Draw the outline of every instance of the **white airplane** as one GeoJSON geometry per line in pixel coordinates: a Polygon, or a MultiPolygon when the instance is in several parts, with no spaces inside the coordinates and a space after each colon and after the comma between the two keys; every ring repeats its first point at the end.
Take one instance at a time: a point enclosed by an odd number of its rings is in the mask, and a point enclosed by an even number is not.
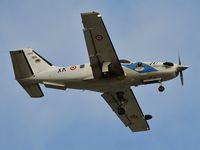
{"type": "Polygon", "coordinates": [[[182,65],[179,56],[179,65],[171,62],[133,62],[123,59],[119,60],[99,12],[89,12],[87,13],[81,13],[82,20],[84,28],[83,30],[87,47],[90,63],[88,64],[77,65],[66,67],[60,67],[54,66],[30,48],[24,48],[15,50],[10,52],[15,75],[15,78],[31,97],[40,97],[44,96],[39,84],[44,84],[46,88],[51,88],[64,90],[68,88],[75,89],[80,89],[94,91],[102,93],[101,95],[124,124],[130,128],[133,132],[150,130],[147,120],[151,119],[152,115],[144,115],[131,89],[131,86],[136,86],[157,83],[160,85],[158,89],[160,92],[164,91],[164,87],[162,86],[162,82],[175,78],[180,74],[182,86],[183,84],[183,75],[182,71],[189,67],[185,65],[182,65]]]}

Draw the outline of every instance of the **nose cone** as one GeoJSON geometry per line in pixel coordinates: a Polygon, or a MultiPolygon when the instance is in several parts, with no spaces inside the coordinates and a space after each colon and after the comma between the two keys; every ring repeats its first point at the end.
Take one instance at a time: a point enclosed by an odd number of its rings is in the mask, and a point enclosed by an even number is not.
{"type": "Polygon", "coordinates": [[[179,71],[183,71],[187,69],[189,67],[185,65],[178,65],[177,70],[179,71]]]}

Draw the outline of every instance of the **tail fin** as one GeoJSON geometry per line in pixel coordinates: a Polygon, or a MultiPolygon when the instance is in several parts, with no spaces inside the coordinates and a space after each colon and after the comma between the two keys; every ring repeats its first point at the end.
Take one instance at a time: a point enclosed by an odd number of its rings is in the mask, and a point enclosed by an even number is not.
{"type": "Polygon", "coordinates": [[[30,48],[26,48],[24,49],[13,51],[10,52],[11,57],[14,71],[16,80],[17,80],[20,84],[26,91],[31,97],[40,97],[44,96],[38,83],[35,83],[21,82],[21,80],[32,76],[35,74],[46,71],[52,68],[52,64],[47,61],[38,54],[35,52],[30,48]]]}

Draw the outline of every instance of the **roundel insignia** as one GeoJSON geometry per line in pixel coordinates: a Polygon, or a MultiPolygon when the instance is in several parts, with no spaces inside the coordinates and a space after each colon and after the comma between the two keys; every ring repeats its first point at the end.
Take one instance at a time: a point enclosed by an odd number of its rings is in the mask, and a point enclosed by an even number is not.
{"type": "Polygon", "coordinates": [[[103,39],[103,36],[101,35],[97,35],[96,34],[95,39],[99,41],[103,39]]]}
{"type": "Polygon", "coordinates": [[[76,69],[76,66],[72,66],[71,65],[70,70],[72,70],[72,71],[76,69]]]}

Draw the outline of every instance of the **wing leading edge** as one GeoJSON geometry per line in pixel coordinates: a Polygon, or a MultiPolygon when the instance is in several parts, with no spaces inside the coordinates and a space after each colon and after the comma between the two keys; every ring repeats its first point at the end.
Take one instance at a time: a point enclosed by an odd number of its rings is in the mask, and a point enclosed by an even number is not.
{"type": "Polygon", "coordinates": [[[124,74],[123,70],[113,46],[105,26],[102,19],[101,15],[97,12],[91,12],[87,13],[81,13],[82,21],[84,28],[83,30],[87,47],[89,57],[93,73],[95,79],[99,79],[104,77],[104,73],[106,72],[108,73],[110,77],[117,76],[124,76],[124,74]]]}
{"type": "Polygon", "coordinates": [[[133,132],[145,131],[150,130],[149,126],[141,109],[131,89],[129,88],[125,89],[119,91],[123,93],[123,95],[124,99],[127,100],[125,104],[126,113],[123,115],[119,115],[118,113],[118,109],[120,105],[119,103],[120,101],[119,97],[117,96],[117,92],[109,92],[102,94],[102,96],[110,106],[112,109],[124,124],[130,128],[133,132]]]}

